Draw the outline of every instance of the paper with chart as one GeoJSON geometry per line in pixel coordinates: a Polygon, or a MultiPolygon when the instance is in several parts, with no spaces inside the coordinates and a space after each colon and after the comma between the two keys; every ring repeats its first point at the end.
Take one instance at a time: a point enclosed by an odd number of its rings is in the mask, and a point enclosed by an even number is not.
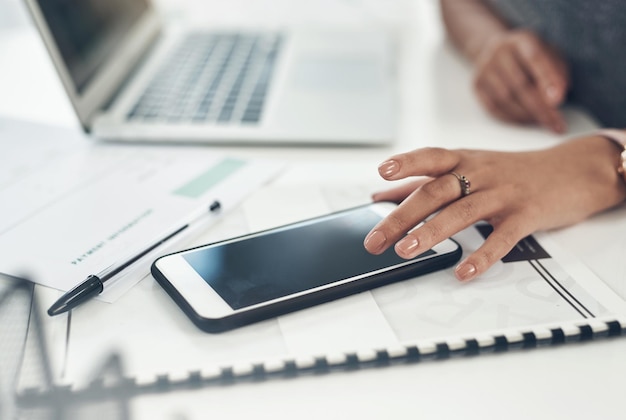
{"type": "MultiPolygon", "coordinates": [[[[0,157],[0,201],[2,205],[0,223],[0,272],[16,275],[26,275],[38,283],[65,291],[92,274],[96,274],[112,264],[117,264],[140,252],[190,222],[194,222],[185,233],[193,234],[194,229],[208,226],[248,195],[277,174],[282,165],[267,161],[253,161],[218,155],[211,148],[119,145],[97,143],[75,131],[0,119],[0,148],[5,151],[0,157]],[[221,205],[220,211],[211,213],[207,209],[217,199],[221,205]]],[[[102,298],[115,299],[143,277],[131,268],[125,278],[103,293],[102,298]]],[[[140,265],[146,276],[149,263],[154,259],[153,254],[140,265]]],[[[155,252],[163,252],[166,246],[158,248],[155,252]]]]}
{"type": "MultiPolygon", "coordinates": [[[[220,334],[206,334],[195,327],[156,282],[147,278],[105,311],[100,308],[85,308],[82,316],[73,317],[68,346],[64,381],[83,384],[97,354],[104,355],[109,350],[119,351],[124,357],[128,375],[137,377],[139,381],[151,381],[161,374],[183,379],[191,372],[208,371],[239,363],[262,363],[268,360],[285,359],[301,356],[317,356],[368,349],[379,349],[430,339],[458,337],[470,338],[485,332],[581,321],[613,314],[626,314],[626,304],[585,268],[552,246],[541,251],[550,240],[542,238],[538,243],[529,242],[525,245],[531,252],[513,254],[518,260],[499,263],[481,279],[464,285],[454,278],[452,268],[342,299],[220,334]],[[112,323],[123,327],[111,329],[112,323]]],[[[249,197],[240,208],[228,215],[212,228],[201,241],[207,242],[364,203],[371,192],[367,185],[328,185],[315,187],[287,174],[276,182],[249,197]]],[[[467,252],[479,246],[483,237],[480,231],[472,227],[455,237],[467,252]]]]}

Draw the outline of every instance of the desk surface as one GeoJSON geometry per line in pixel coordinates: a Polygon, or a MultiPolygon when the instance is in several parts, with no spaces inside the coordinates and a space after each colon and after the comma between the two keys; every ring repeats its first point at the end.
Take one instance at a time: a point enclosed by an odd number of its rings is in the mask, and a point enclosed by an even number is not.
{"type": "MultiPolygon", "coordinates": [[[[403,366],[272,381],[138,398],[132,405],[135,418],[204,418],[210,415],[222,418],[252,416],[264,418],[292,418],[296,412],[299,418],[381,418],[422,416],[426,418],[623,418],[623,386],[626,379],[626,340],[619,339],[563,347],[403,366]]],[[[420,2],[394,1],[408,12],[392,16],[398,36],[398,78],[399,94],[398,137],[391,146],[364,149],[330,148],[306,148],[218,147],[220,152],[253,158],[271,157],[291,162],[290,170],[266,188],[304,188],[338,181],[350,185],[376,176],[360,172],[369,167],[374,174],[377,163],[393,153],[427,145],[515,150],[550,146],[564,139],[535,129],[505,126],[491,119],[480,109],[471,92],[469,67],[446,44],[439,24],[434,0],[420,2]],[[338,180],[333,170],[339,166],[356,169],[342,171],[338,180]]],[[[34,29],[26,23],[16,27],[0,29],[0,115],[79,128],[75,116],[34,29]]],[[[550,233],[554,240],[580,259],[622,297],[626,298],[626,261],[622,258],[626,243],[623,235],[614,235],[626,228],[622,209],[602,214],[578,225],[550,233]]],[[[592,130],[595,124],[582,113],[570,109],[566,115],[571,128],[568,136],[592,130]]],[[[291,197],[282,197],[285,205],[291,197]]]]}

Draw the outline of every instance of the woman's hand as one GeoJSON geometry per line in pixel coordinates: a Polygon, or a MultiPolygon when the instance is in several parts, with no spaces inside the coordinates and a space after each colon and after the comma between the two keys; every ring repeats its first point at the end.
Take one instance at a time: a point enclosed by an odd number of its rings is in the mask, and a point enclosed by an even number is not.
{"type": "Polygon", "coordinates": [[[513,30],[500,33],[491,37],[480,50],[475,59],[476,67],[474,86],[476,93],[484,107],[494,116],[504,121],[522,124],[537,123],[557,133],[563,133],[566,129],[565,121],[558,108],[565,98],[569,83],[569,77],[566,63],[558,53],[531,32],[523,30],[513,30]]]}
{"type": "Polygon", "coordinates": [[[616,171],[619,159],[619,150],[611,141],[599,136],[590,136],[570,141],[546,150],[526,152],[499,152],[472,150],[451,150],[436,148],[425,148],[394,156],[379,166],[379,175],[388,180],[399,180],[414,176],[421,177],[405,185],[373,195],[374,200],[400,202],[400,206],[371,230],[363,244],[370,253],[379,254],[394,244],[396,253],[403,258],[413,258],[436,244],[478,221],[485,220],[493,226],[494,230],[481,247],[457,266],[455,273],[460,280],[470,280],[481,274],[510,251],[519,240],[536,231],[572,224],[620,203],[626,198],[626,187],[616,171]],[[452,172],[464,176],[471,182],[469,195],[462,196],[462,184],[452,172]],[[417,229],[411,230],[430,216],[429,220],[417,229]]]}

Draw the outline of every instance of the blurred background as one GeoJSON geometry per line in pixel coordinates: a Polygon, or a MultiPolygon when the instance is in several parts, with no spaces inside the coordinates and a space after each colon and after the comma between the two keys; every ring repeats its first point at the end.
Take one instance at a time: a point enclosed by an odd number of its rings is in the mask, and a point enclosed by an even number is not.
{"type": "MultiPolygon", "coordinates": [[[[264,24],[335,23],[361,23],[374,20],[390,23],[401,21],[411,17],[410,11],[416,1],[412,0],[253,0],[152,0],[169,20],[183,17],[188,20],[211,21],[213,16],[219,16],[219,22],[223,24],[257,21],[262,17],[264,24]]],[[[6,28],[27,25],[29,20],[22,0],[0,0],[0,30],[6,28]]],[[[419,0],[419,2],[432,3],[436,0],[419,0]]]]}

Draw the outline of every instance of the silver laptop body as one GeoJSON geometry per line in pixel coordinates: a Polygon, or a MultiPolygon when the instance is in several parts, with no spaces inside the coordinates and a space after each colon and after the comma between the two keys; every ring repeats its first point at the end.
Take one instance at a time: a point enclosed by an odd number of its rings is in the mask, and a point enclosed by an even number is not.
{"type": "Polygon", "coordinates": [[[375,29],[290,29],[271,31],[214,31],[164,28],[155,9],[148,0],[25,0],[84,129],[99,138],[111,140],[226,143],[244,143],[371,145],[388,143],[395,135],[392,43],[385,32],[375,29]]]}

